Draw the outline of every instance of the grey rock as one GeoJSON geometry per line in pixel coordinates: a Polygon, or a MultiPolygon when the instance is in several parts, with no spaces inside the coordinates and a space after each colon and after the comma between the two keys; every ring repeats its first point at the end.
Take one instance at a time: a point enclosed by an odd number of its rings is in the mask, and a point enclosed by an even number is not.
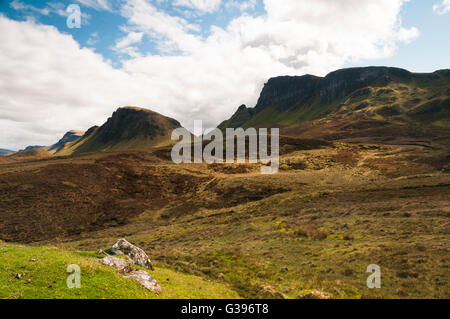
{"type": "Polygon", "coordinates": [[[154,270],[154,268],[151,262],[151,261],[145,252],[140,248],[128,242],[127,240],[123,239],[119,239],[112,247],[113,249],[122,251],[125,255],[129,257],[135,264],[144,268],[154,270]]]}
{"type": "Polygon", "coordinates": [[[106,265],[114,268],[123,274],[125,278],[134,279],[142,286],[147,289],[158,294],[162,293],[162,288],[152,276],[147,271],[140,269],[134,269],[133,264],[149,269],[154,270],[150,260],[146,253],[140,248],[130,243],[124,239],[119,239],[111,248],[105,251],[100,250],[98,254],[104,254],[108,255],[101,260],[101,262],[106,265]],[[121,258],[110,256],[113,255],[120,255],[120,254],[125,255],[128,259],[121,258]]]}
{"type": "Polygon", "coordinates": [[[131,272],[133,269],[132,267],[133,263],[131,260],[125,259],[110,256],[104,257],[106,258],[101,259],[102,263],[106,265],[114,268],[118,271],[120,272],[127,273],[131,272]]]}
{"type": "Polygon", "coordinates": [[[135,280],[140,283],[143,287],[151,291],[153,291],[160,294],[162,292],[162,288],[161,287],[157,282],[147,271],[143,270],[133,270],[133,272],[129,275],[124,277],[127,278],[131,278],[135,280]]]}

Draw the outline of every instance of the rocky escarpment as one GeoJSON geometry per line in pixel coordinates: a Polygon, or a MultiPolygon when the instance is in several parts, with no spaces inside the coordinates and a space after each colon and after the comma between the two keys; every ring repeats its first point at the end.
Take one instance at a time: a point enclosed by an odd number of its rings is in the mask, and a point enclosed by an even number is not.
{"type": "Polygon", "coordinates": [[[257,103],[255,110],[257,112],[266,106],[276,104],[278,108],[282,109],[284,105],[285,107],[292,103],[306,102],[313,96],[315,91],[321,80],[320,77],[309,75],[302,76],[283,76],[270,79],[264,86],[257,103]]]}
{"type": "Polygon", "coordinates": [[[266,106],[276,104],[278,109],[293,103],[298,104],[310,102],[312,98],[318,97],[321,104],[327,104],[343,98],[352,92],[369,85],[384,86],[394,79],[411,80],[414,74],[404,69],[385,67],[368,67],[364,68],[353,68],[338,70],[329,74],[324,78],[311,75],[297,76],[282,76],[269,79],[262,91],[254,110],[257,112],[266,106]]]}
{"type": "Polygon", "coordinates": [[[342,99],[351,93],[357,90],[371,85],[378,86],[386,86],[387,84],[395,79],[400,79],[404,81],[412,80],[413,74],[409,71],[397,68],[383,67],[367,67],[365,68],[354,68],[338,70],[327,75],[325,78],[321,79],[318,89],[320,104],[326,104],[331,103],[337,100],[342,99]]]}
{"type": "Polygon", "coordinates": [[[372,135],[382,136],[400,132],[399,128],[405,128],[403,135],[410,136],[413,129],[415,137],[433,134],[435,129],[441,130],[450,127],[450,111],[449,107],[450,89],[450,70],[441,70],[431,73],[413,73],[403,69],[388,67],[365,67],[338,70],[323,77],[309,75],[299,76],[285,76],[269,79],[262,90],[256,106],[252,108],[241,106],[233,116],[219,125],[219,129],[242,127],[279,127],[282,134],[294,136],[329,137],[334,139],[372,135]],[[319,120],[324,120],[320,123],[322,130],[317,126],[319,120]],[[428,129],[425,125],[434,127],[428,129]]]}

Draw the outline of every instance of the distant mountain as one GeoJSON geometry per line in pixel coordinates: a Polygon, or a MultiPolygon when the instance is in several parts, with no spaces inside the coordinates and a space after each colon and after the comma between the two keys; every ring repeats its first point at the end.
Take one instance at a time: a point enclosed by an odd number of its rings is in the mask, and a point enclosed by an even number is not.
{"type": "Polygon", "coordinates": [[[59,155],[64,155],[103,151],[145,150],[160,146],[165,146],[171,144],[171,134],[174,129],[181,127],[180,122],[147,109],[135,107],[123,107],[118,109],[113,114],[103,125],[99,127],[95,126],[91,128],[79,139],[73,142],[67,144],[56,153],[59,155]]]}
{"type": "Polygon", "coordinates": [[[47,158],[53,156],[43,148],[32,148],[30,149],[22,152],[18,152],[11,155],[7,157],[9,159],[13,161],[32,160],[47,158]]]}
{"type": "Polygon", "coordinates": [[[16,152],[11,150],[5,149],[0,149],[0,156],[3,156],[13,154],[16,152]]]}
{"type": "Polygon", "coordinates": [[[84,135],[85,132],[81,131],[72,130],[65,133],[65,134],[58,142],[48,148],[49,153],[54,153],[58,151],[62,148],[68,143],[72,142],[80,138],[84,135]]]}
{"type": "Polygon", "coordinates": [[[32,149],[36,149],[45,148],[46,146],[35,145],[33,146],[28,146],[24,149],[18,151],[18,153],[24,152],[28,151],[32,149]]]}
{"type": "Polygon", "coordinates": [[[385,67],[347,68],[333,72],[323,78],[310,75],[300,76],[285,76],[273,78],[266,83],[254,108],[248,108],[243,104],[232,117],[219,125],[219,129],[242,127],[280,127],[282,134],[296,136],[335,139],[360,137],[364,136],[386,138],[390,135],[421,136],[442,130],[448,131],[450,127],[450,70],[442,70],[427,74],[412,73],[403,69],[385,67]]]}

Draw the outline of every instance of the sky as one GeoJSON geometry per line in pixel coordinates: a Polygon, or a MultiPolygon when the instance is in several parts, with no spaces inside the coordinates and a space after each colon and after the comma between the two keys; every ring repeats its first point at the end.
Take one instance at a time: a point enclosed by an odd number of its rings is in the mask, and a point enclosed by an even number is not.
{"type": "Polygon", "coordinates": [[[58,1],[0,0],[0,147],[15,150],[31,145],[52,145],[68,130],[87,130],[90,126],[103,124],[113,111],[122,106],[142,106],[176,119],[188,129],[192,129],[194,120],[203,120],[204,127],[213,127],[232,115],[241,103],[253,108],[265,82],[273,76],[310,74],[322,76],[339,68],[359,66],[380,65],[400,67],[416,72],[429,72],[450,67],[450,0],[194,0],[78,0],[58,1]],[[71,28],[74,23],[74,5],[80,9],[80,27],[71,28]]]}

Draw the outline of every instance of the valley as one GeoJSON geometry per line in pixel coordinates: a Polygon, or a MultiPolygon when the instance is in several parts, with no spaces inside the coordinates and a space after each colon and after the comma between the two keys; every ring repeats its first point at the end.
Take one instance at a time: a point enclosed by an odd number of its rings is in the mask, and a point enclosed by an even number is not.
{"type": "MultiPolygon", "coordinates": [[[[219,128],[280,128],[280,162],[278,174],[260,175],[261,164],[175,163],[171,161],[171,131],[182,126],[179,122],[147,109],[132,107],[118,108],[103,125],[93,127],[75,140],[61,139],[54,155],[41,148],[0,157],[0,239],[3,245],[26,245],[27,249],[57,246],[65,255],[95,257],[95,251],[107,248],[119,238],[124,238],[146,250],[158,270],[208,285],[210,294],[164,295],[164,280],[162,297],[239,298],[450,298],[450,128],[449,123],[450,71],[443,70],[428,74],[414,74],[402,69],[370,67],[339,70],[323,78],[311,76],[274,78],[267,82],[254,109],[242,105],[232,117],[220,124],[219,128]],[[369,289],[366,284],[368,266],[374,264],[381,268],[381,289],[369,289]]],[[[7,294],[8,282],[0,283],[0,297],[15,297],[21,293],[7,294]]],[[[149,294],[130,294],[130,298],[147,298],[149,294]]],[[[88,297],[99,297],[88,290],[88,297]]]]}
{"type": "Polygon", "coordinates": [[[95,251],[124,236],[144,248],[159,266],[226,284],[244,298],[299,298],[313,291],[320,291],[335,298],[396,297],[422,298],[428,296],[439,298],[448,297],[449,261],[449,213],[450,177],[446,150],[414,146],[361,145],[337,143],[330,147],[295,151],[282,155],[280,173],[273,175],[260,175],[258,165],[242,164],[175,164],[152,152],[89,154],[74,157],[45,159],[24,163],[0,166],[0,190],[4,220],[0,228],[1,240],[41,246],[60,243],[69,249],[95,251]],[[370,264],[379,264],[383,273],[383,290],[369,290],[365,284],[365,268],[370,264]]]}

